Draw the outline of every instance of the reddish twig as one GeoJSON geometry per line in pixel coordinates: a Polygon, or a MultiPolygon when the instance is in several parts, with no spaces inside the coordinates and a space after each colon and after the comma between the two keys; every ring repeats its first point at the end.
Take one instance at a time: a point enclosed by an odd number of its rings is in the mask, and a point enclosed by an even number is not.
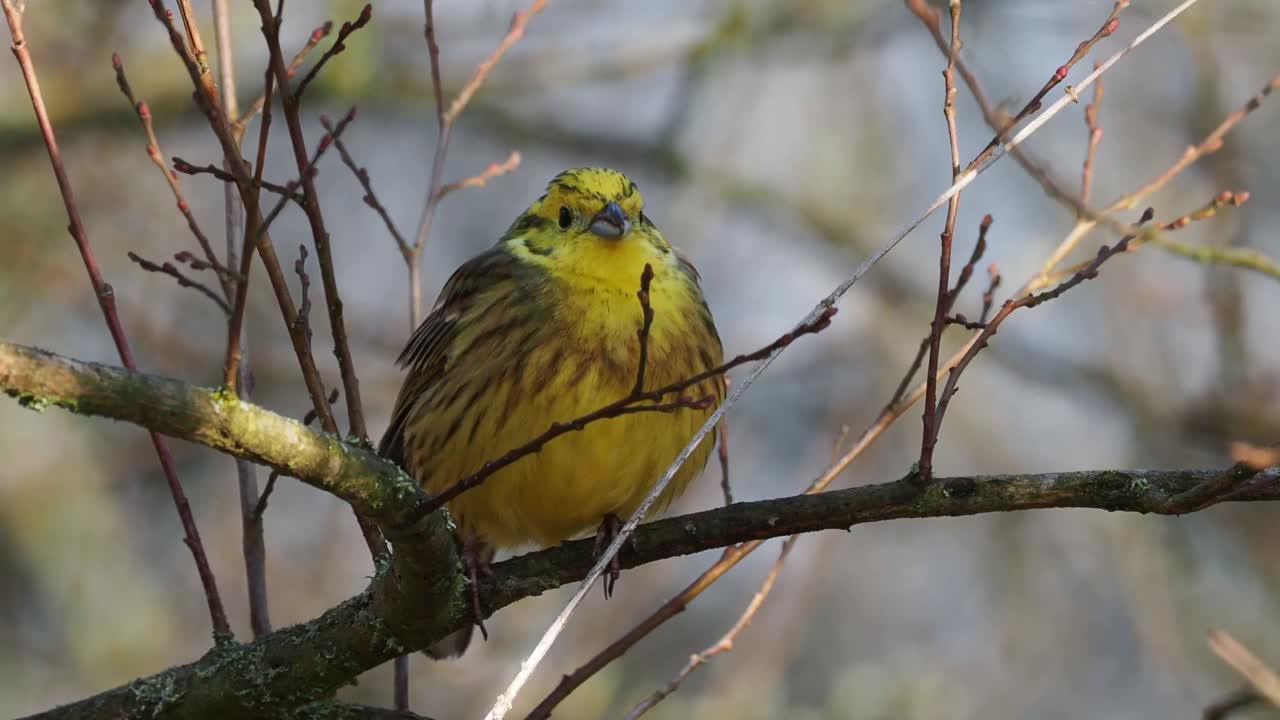
{"type": "Polygon", "coordinates": [[[177,177],[165,164],[154,128],[151,112],[148,105],[144,102],[137,100],[127,79],[121,58],[118,53],[112,53],[112,62],[118,86],[135,111],[147,139],[146,152],[151,161],[159,168],[169,187],[179,209],[203,253],[208,264],[219,271],[219,280],[225,299],[231,299],[233,292],[233,284],[229,277],[229,272],[221,266],[209,240],[200,227],[183,194],[177,177]]]}
{"type": "Polygon", "coordinates": [[[229,315],[232,310],[224,299],[204,284],[187,277],[170,262],[159,264],[146,259],[129,250],[127,257],[138,265],[145,271],[163,274],[174,278],[179,286],[196,290],[210,299],[225,313],[229,315]]]}
{"type": "Polygon", "coordinates": [[[337,150],[344,164],[349,168],[360,184],[364,192],[362,199],[364,203],[374,210],[382,220],[396,243],[405,261],[409,262],[412,258],[412,253],[409,244],[392,219],[385,207],[378,198],[372,186],[371,180],[367,169],[358,165],[350,154],[341,138],[335,132],[335,128],[326,116],[322,116],[321,123],[333,139],[333,143],[337,150]]]}
{"type": "Polygon", "coordinates": [[[997,264],[993,263],[988,268],[987,272],[988,276],[988,285],[982,296],[982,306],[979,318],[979,322],[986,324],[994,304],[994,294],[1002,282],[1002,278],[997,264]]]}
{"type": "MultiPolygon", "coordinates": [[[[21,12],[12,0],[0,0],[11,36],[11,49],[20,67],[69,221],[68,229],[78,249],[103,316],[122,363],[128,369],[135,370],[137,366],[117,312],[113,289],[102,277],[84,226],[81,220],[73,191],[63,163],[61,153],[40,89],[34,64],[24,37],[21,12]]],[[[178,477],[176,464],[167,444],[158,434],[151,432],[150,436],[176,507],[184,532],[184,542],[192,553],[208,604],[215,640],[219,642],[229,640],[232,636],[213,573],[208,561],[186,494],[178,477]]]]}
{"type": "MultiPolygon", "coordinates": [[[[245,566],[250,625],[255,639],[260,639],[271,632],[266,565],[265,535],[262,521],[253,514],[259,496],[257,466],[245,459],[236,459],[237,489],[242,521],[241,545],[245,566]]],[[[235,76],[229,0],[213,0],[212,5],[218,64],[218,81],[222,105],[229,118],[240,114],[235,76]]],[[[224,183],[224,235],[227,266],[238,266],[244,226],[243,206],[234,185],[224,183]]],[[[237,331],[237,356],[240,360],[235,391],[240,400],[252,402],[252,374],[248,363],[242,360],[246,344],[241,332],[237,331]]]]}
{"type": "Polygon", "coordinates": [[[309,291],[311,283],[310,278],[305,269],[305,262],[308,255],[305,245],[299,244],[299,257],[294,266],[295,272],[299,278],[300,286],[301,301],[296,322],[300,325],[309,340],[313,334],[309,322],[309,317],[311,306],[309,291]]]}
{"type": "MultiPolygon", "coordinates": [[[[928,483],[932,477],[932,459],[940,427],[936,411],[937,372],[941,351],[941,338],[945,328],[949,291],[952,240],[959,207],[960,193],[956,192],[949,201],[944,227],[940,237],[939,267],[937,296],[928,342],[928,352],[925,401],[922,416],[922,439],[915,477],[921,483],[928,483]]],[[[956,92],[954,80],[956,58],[960,49],[959,21],[962,8],[961,0],[950,0],[951,36],[947,66],[943,73],[944,81],[944,102],[943,109],[949,139],[952,182],[956,182],[960,173],[960,155],[954,103],[956,92]]]]}
{"type": "Polygon", "coordinates": [[[1280,673],[1267,664],[1231,635],[1220,629],[1216,629],[1210,632],[1208,643],[1215,654],[1246,679],[1256,692],[1274,706],[1280,709],[1280,673]]]}
{"type": "MultiPolygon", "coordinates": [[[[314,29],[302,49],[295,54],[288,67],[288,74],[292,77],[301,66],[307,56],[332,31],[332,22],[327,20],[324,24],[314,29]]],[[[231,126],[237,139],[242,137],[247,127],[248,122],[269,103],[269,96],[265,92],[260,95],[250,104],[248,109],[235,120],[231,126]]]]}
{"type": "MultiPolygon", "coordinates": [[[[203,174],[208,174],[219,180],[229,183],[235,183],[236,179],[233,174],[211,163],[203,166],[197,166],[182,158],[176,156],[172,158],[173,170],[179,173],[193,176],[203,174]]],[[[284,185],[261,179],[257,179],[252,187],[264,189],[300,205],[304,204],[304,196],[297,192],[297,183],[295,182],[284,185]]]]}
{"type": "MultiPolygon", "coordinates": [[[[730,479],[730,472],[729,461],[730,461],[728,440],[729,426],[727,419],[722,419],[717,432],[717,451],[721,474],[720,483],[725,506],[732,505],[733,497],[730,479]]],[[[732,383],[727,375],[724,379],[726,395],[729,391],[732,383]]]]}
{"type": "Polygon", "coordinates": [[[439,198],[442,198],[455,191],[466,188],[483,188],[492,180],[507,174],[519,167],[522,157],[518,151],[513,150],[502,163],[492,163],[481,172],[463,179],[442,185],[439,191],[439,198]]]}
{"type": "MultiPolygon", "coordinates": [[[[261,194],[260,190],[272,115],[270,105],[274,82],[272,74],[268,71],[265,75],[263,98],[265,98],[253,175],[246,193],[240,194],[245,211],[246,222],[243,231],[244,236],[240,258],[240,271],[244,281],[237,286],[237,291],[229,326],[227,350],[224,366],[225,371],[224,382],[227,386],[240,390],[243,331],[243,323],[247,307],[248,293],[248,279],[255,247],[258,243],[259,235],[266,237],[266,226],[260,212],[261,194]]],[[[284,202],[283,196],[279,202],[282,207],[284,202]]]]}
{"type": "MultiPolygon", "coordinates": [[[[309,85],[328,61],[345,50],[345,41],[351,34],[367,25],[371,18],[372,12],[371,4],[366,4],[357,18],[353,21],[343,23],[333,44],[323,54],[317,62],[307,73],[294,91],[292,99],[295,103],[299,101],[309,85]]],[[[291,77],[292,71],[286,69],[286,75],[291,77]]]]}
{"type": "Polygon", "coordinates": [[[426,244],[437,206],[442,198],[444,164],[454,123],[505,53],[522,38],[529,21],[546,7],[546,0],[535,0],[524,10],[514,13],[509,27],[495,50],[476,67],[470,78],[446,109],[439,69],[439,47],[436,41],[432,0],[424,0],[424,37],[428,48],[437,118],[437,138],[432,162],[430,179],[418,228],[412,247],[412,256],[409,261],[411,322],[415,328],[422,320],[421,256],[426,244]]]}
{"type": "MultiPolygon", "coordinates": [[[[1103,136],[1103,130],[1098,121],[1098,111],[1104,96],[1104,85],[1100,78],[1093,86],[1093,100],[1085,107],[1084,116],[1088,133],[1087,149],[1083,165],[1080,197],[1082,205],[1087,205],[1090,199],[1094,173],[1094,164],[1098,148],[1103,136]]],[[[1081,217],[1082,213],[1078,212],[1076,216],[1081,217]]],[[[1095,69],[1099,63],[1095,63],[1095,69]]]]}
{"type": "Polygon", "coordinates": [[[1085,57],[1097,43],[1113,34],[1119,25],[1119,15],[1129,4],[1129,0],[1115,0],[1112,11],[1094,35],[1079,44],[1070,58],[1053,73],[1038,92],[997,133],[979,155],[965,168],[966,172],[981,165],[986,159],[1003,142],[1005,137],[1025,119],[1039,111],[1044,97],[1054,88],[1065,80],[1073,66],[1085,57]]]}
{"type": "MultiPolygon", "coordinates": [[[[978,353],[986,347],[1001,325],[1012,313],[1021,308],[1031,308],[1056,298],[1085,281],[1096,277],[1101,266],[1114,256],[1125,252],[1134,235],[1126,235],[1114,245],[1101,247],[1094,258],[1088,265],[1054,288],[1040,293],[1028,294],[1007,300],[991,320],[987,322],[974,342],[949,374],[938,403],[938,421],[940,424],[958,387],[959,378],[978,353]]],[[[1138,222],[1141,227],[1152,219],[1154,212],[1149,207],[1138,222]]]]}
{"type": "MultiPolygon", "coordinates": [[[[288,128],[295,161],[304,193],[304,207],[315,247],[326,304],[348,412],[349,432],[362,443],[368,443],[368,435],[363,414],[358,378],[355,370],[343,316],[343,303],[338,291],[330,244],[330,237],[323,219],[301,122],[299,96],[289,92],[289,75],[277,33],[267,30],[274,24],[268,0],[254,0],[262,23],[263,33],[270,55],[270,62],[282,101],[283,114],[288,128]]],[[[361,25],[366,22],[372,7],[367,5],[361,16],[361,25]]],[[[326,144],[322,138],[321,147],[326,144]]]]}
{"type": "MultiPolygon", "coordinates": [[[[287,278],[267,233],[256,231],[262,224],[254,179],[246,161],[241,157],[238,143],[225,114],[214,99],[209,98],[201,89],[199,69],[174,25],[171,13],[166,10],[164,0],[152,0],[153,15],[167,32],[171,45],[186,69],[197,90],[194,94],[195,102],[204,114],[222,148],[226,162],[236,180],[237,190],[245,206],[247,220],[246,235],[253,240],[269,279],[286,327],[290,327],[296,317],[296,308],[289,293],[287,278]]],[[[309,396],[320,415],[325,432],[336,433],[337,427],[324,400],[324,386],[303,334],[291,331],[290,338],[309,396]]],[[[228,372],[229,385],[236,383],[236,376],[228,372]]],[[[257,177],[259,182],[262,163],[258,162],[257,177]]],[[[233,312],[232,330],[238,330],[233,312]]],[[[265,135],[260,141],[260,149],[265,147],[265,135]]],[[[227,363],[228,371],[234,366],[227,363]]],[[[278,27],[273,21],[270,27],[278,27]]]]}
{"type": "MultiPolygon", "coordinates": [[[[961,271],[955,284],[945,297],[943,313],[949,313],[960,293],[972,277],[976,265],[985,253],[987,235],[993,221],[992,216],[988,213],[980,223],[978,237],[970,257],[961,271]]],[[[883,413],[900,403],[922,365],[929,349],[932,336],[932,331],[921,340],[914,358],[881,413],[883,413]]],[[[989,302],[990,298],[988,293],[984,298],[984,303],[989,302]]]]}

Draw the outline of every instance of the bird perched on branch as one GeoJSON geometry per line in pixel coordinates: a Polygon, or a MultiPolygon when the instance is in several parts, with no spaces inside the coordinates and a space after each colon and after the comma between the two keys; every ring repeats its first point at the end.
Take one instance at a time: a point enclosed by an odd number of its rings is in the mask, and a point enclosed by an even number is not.
{"type": "MultiPolygon", "coordinates": [[[[400,464],[432,495],[441,494],[491,461],[534,440],[554,423],[565,423],[619,401],[714,369],[722,363],[722,347],[693,265],[676,253],[643,211],[643,198],[635,183],[613,169],[583,168],[561,172],[493,247],[461,265],[444,287],[430,315],[415,331],[398,360],[408,371],[379,451],[400,464]]],[[[496,549],[525,545],[549,546],[600,526],[602,538],[635,512],[666,468],[724,397],[724,377],[715,375],[668,397],[634,402],[630,406],[665,404],[667,411],[630,411],[590,422],[579,431],[565,432],[448,501],[472,584],[477,623],[481,617],[474,583],[477,572],[484,572],[496,549]]],[[[710,434],[667,486],[656,507],[664,509],[704,467],[714,441],[710,434]]],[[[436,658],[461,654],[470,640],[470,625],[426,651],[436,658]]]]}

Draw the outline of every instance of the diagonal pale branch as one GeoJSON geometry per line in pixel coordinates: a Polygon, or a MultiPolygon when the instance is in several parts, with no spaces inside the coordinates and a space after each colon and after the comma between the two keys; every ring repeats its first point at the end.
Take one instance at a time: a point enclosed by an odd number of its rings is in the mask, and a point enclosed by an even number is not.
{"type": "MultiPolygon", "coordinates": [[[[238,399],[233,393],[203,388],[114,367],[76,361],[36,349],[0,342],[0,389],[33,410],[56,404],[79,413],[123,420],[269,466],[344,499],[378,524],[394,544],[393,560],[380,565],[368,589],[309,622],[277,630],[249,644],[228,643],[195,661],[37,716],[46,718],[171,717],[234,717],[276,714],[323,698],[364,671],[411,650],[424,647],[470,621],[466,587],[443,511],[420,517],[427,496],[394,465],[365,450],[238,399]]],[[[1216,470],[1106,471],[942,478],[923,491],[903,480],[843,490],[734,505],[646,524],[637,530],[620,559],[624,568],[743,542],[900,518],[920,518],[1057,507],[1080,507],[1168,514],[1179,508],[1173,500],[1199,488],[1221,486],[1225,473],[1216,470]]],[[[587,538],[499,563],[479,587],[484,607],[491,613],[521,599],[582,579],[593,565],[594,542],[587,538]]],[[[1214,499],[1234,501],[1280,500],[1280,469],[1259,470],[1231,469],[1231,488],[1214,499]]]]}

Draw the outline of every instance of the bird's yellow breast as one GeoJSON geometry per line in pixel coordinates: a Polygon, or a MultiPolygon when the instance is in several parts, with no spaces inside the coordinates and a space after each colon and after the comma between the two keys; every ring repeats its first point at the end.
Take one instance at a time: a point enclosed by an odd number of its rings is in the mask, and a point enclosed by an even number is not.
{"type": "MultiPolygon", "coordinates": [[[[467,358],[451,358],[451,396],[436,394],[441,416],[455,416],[449,423],[424,423],[407,444],[410,466],[429,492],[437,493],[506,452],[531,440],[555,422],[569,421],[629,394],[636,379],[642,311],[636,295],[645,262],[655,267],[649,295],[654,317],[648,340],[645,388],[653,388],[687,377],[721,363],[720,344],[696,283],[671,252],[634,243],[620,247],[601,247],[601,257],[582,257],[581,271],[561,271],[538,299],[545,309],[538,332],[505,353],[493,349],[481,353],[469,342],[467,358]]],[[[499,547],[527,544],[550,545],[595,528],[606,514],[628,517],[722,398],[724,382],[716,377],[684,392],[693,397],[711,395],[714,401],[707,409],[684,408],[669,413],[643,412],[602,420],[554,439],[535,454],[523,458],[452,501],[449,506],[463,537],[499,547]]],[[[666,507],[704,466],[714,441],[710,434],[670,483],[657,507],[666,507]]]]}

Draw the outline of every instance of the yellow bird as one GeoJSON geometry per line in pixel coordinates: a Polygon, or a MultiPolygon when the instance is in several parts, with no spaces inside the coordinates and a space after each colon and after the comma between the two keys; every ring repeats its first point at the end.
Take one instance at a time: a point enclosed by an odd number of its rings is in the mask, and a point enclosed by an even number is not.
{"type": "MultiPolygon", "coordinates": [[[[400,464],[431,494],[438,494],[493,459],[533,439],[555,422],[571,420],[629,395],[637,376],[643,311],[637,295],[646,263],[654,270],[648,298],[654,314],[646,345],[645,389],[652,389],[721,365],[722,345],[692,265],[675,251],[643,211],[643,198],[635,183],[619,172],[601,168],[580,168],[561,172],[493,247],[461,265],[445,285],[431,313],[416,330],[398,360],[408,371],[379,451],[400,464]]],[[[496,549],[526,545],[549,546],[631,515],[688,440],[724,397],[724,379],[717,375],[684,392],[713,400],[704,407],[629,414],[596,422],[557,438],[448,502],[471,574],[486,568],[496,549]]],[[[670,483],[656,507],[664,509],[704,467],[715,439],[709,435],[670,483]]],[[[434,658],[462,654],[470,639],[470,626],[427,650],[434,658]]]]}

